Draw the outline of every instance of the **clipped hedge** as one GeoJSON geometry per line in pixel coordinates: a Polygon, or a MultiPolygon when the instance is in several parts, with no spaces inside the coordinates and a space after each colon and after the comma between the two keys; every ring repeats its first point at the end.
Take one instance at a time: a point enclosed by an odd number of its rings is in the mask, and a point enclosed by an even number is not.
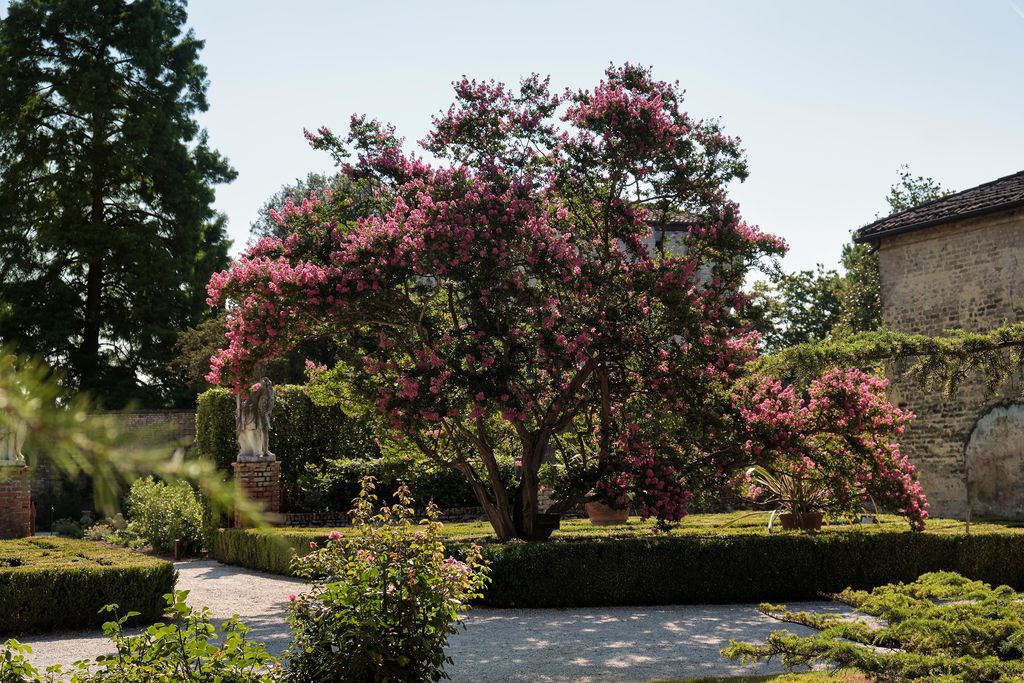
{"type": "MultiPolygon", "coordinates": [[[[809,600],[847,587],[866,588],[899,581],[911,581],[928,571],[949,570],[996,585],[1006,584],[1017,589],[1024,589],[1024,534],[1010,532],[967,535],[947,533],[916,533],[901,531],[834,531],[813,535],[752,533],[570,538],[548,542],[487,544],[483,553],[491,564],[492,580],[482,603],[506,607],[578,607],[620,605],[739,603],[809,600]]],[[[221,530],[214,540],[211,554],[219,561],[287,575],[291,554],[308,552],[309,542],[326,539],[325,530],[221,530]]],[[[459,554],[462,540],[448,544],[453,553],[459,554]]]]}
{"type": "Polygon", "coordinates": [[[173,592],[176,581],[176,571],[170,562],[93,542],[51,537],[37,537],[0,541],[0,633],[19,633],[96,627],[110,619],[110,615],[98,613],[105,604],[119,604],[121,614],[131,611],[141,612],[139,620],[155,621],[162,615],[165,604],[164,595],[173,592]]]}

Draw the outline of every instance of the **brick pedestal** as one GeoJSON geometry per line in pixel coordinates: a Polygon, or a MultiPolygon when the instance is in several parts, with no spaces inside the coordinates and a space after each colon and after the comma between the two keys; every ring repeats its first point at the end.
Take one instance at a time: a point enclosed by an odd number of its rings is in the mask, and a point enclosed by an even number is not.
{"type": "Polygon", "coordinates": [[[26,466],[0,466],[0,539],[21,538],[31,536],[33,531],[31,504],[31,469],[26,466]]]}
{"type": "MultiPolygon", "coordinates": [[[[281,511],[280,463],[276,461],[268,462],[233,462],[234,476],[236,487],[250,500],[260,505],[272,522],[281,511]]],[[[234,526],[239,527],[243,525],[236,512],[234,519],[234,526]]]]}

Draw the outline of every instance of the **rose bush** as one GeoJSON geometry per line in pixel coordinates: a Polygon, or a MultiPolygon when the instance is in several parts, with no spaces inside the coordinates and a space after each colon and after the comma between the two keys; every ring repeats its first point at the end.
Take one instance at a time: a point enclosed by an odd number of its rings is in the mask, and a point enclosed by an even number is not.
{"type": "Polygon", "coordinates": [[[291,604],[289,618],[294,637],[287,656],[291,680],[356,682],[375,681],[435,681],[445,677],[444,666],[452,661],[445,653],[448,636],[456,632],[470,600],[481,596],[487,577],[479,547],[473,546],[464,561],[448,556],[439,535],[442,524],[436,520],[438,509],[429,504],[426,518],[414,525],[412,502],[407,488],[401,487],[392,506],[378,506],[372,478],[367,477],[352,511],[354,533],[344,536],[335,530],[323,546],[293,562],[297,574],[312,580],[312,589],[300,595],[288,595],[291,604]]]}

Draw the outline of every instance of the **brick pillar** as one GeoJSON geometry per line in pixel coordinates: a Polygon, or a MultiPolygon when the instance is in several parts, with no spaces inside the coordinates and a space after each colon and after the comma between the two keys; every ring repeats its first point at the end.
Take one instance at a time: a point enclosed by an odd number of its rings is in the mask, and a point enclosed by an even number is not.
{"type": "Polygon", "coordinates": [[[31,469],[26,466],[1,466],[0,471],[0,539],[22,538],[33,535],[31,500],[31,469]]]}
{"type": "MultiPolygon", "coordinates": [[[[248,499],[260,505],[272,522],[281,510],[280,463],[276,461],[257,461],[255,462],[235,462],[233,465],[236,488],[246,495],[248,499]]],[[[236,512],[234,519],[234,527],[243,526],[236,512]]]]}

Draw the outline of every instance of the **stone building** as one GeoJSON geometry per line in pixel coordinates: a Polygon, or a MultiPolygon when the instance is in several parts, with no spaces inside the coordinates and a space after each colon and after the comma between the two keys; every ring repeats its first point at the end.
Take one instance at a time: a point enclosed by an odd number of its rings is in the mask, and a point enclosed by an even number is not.
{"type": "MultiPolygon", "coordinates": [[[[878,249],[883,317],[887,329],[935,336],[955,328],[983,332],[1007,323],[1024,322],[1024,171],[914,207],[858,229],[854,239],[878,249]]],[[[1024,401],[1020,380],[1009,381],[995,397],[987,392],[983,382],[973,377],[951,399],[907,384],[893,386],[891,399],[919,416],[903,440],[904,450],[917,466],[934,515],[963,517],[970,508],[972,514],[1024,518],[1024,401]]]]}

